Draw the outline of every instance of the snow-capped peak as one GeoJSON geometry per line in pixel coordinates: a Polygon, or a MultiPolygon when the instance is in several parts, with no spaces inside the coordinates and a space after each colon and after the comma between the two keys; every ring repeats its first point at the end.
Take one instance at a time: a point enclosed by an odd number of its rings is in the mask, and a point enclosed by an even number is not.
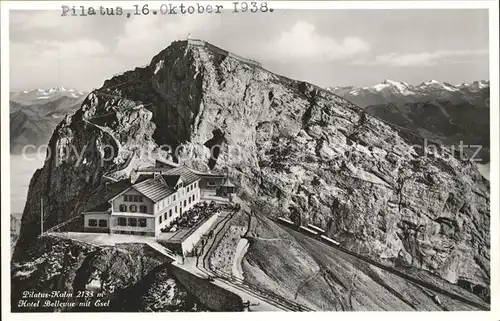
{"type": "Polygon", "coordinates": [[[391,85],[396,86],[402,83],[388,79],[386,79],[382,81],[381,84],[391,85]]]}
{"type": "Polygon", "coordinates": [[[366,86],[360,87],[338,87],[340,86],[331,87],[331,91],[340,96],[348,99],[362,107],[379,104],[385,104],[388,102],[413,102],[421,100],[440,99],[452,99],[456,100],[462,97],[466,97],[472,93],[476,93],[488,88],[490,84],[488,80],[477,81],[455,85],[444,81],[432,80],[426,81],[416,85],[411,85],[405,82],[402,82],[386,79],[380,83],[370,87],[366,86]]]}
{"type": "Polygon", "coordinates": [[[26,90],[11,93],[10,100],[25,104],[27,103],[34,102],[51,101],[62,97],[66,97],[78,99],[83,97],[86,93],[60,86],[61,87],[56,87],[45,89],[40,88],[31,90],[30,91],[26,90]]]}
{"type": "Polygon", "coordinates": [[[53,87],[55,88],[51,88],[47,91],[52,92],[64,92],[68,90],[64,87],[53,87]]]}
{"type": "Polygon", "coordinates": [[[431,80],[427,82],[424,82],[424,85],[438,84],[442,84],[438,81],[436,80],[431,80]]]}
{"type": "Polygon", "coordinates": [[[465,88],[472,91],[478,91],[484,88],[486,88],[490,86],[490,82],[487,80],[482,80],[478,81],[474,81],[471,83],[463,83],[458,87],[463,88],[465,88]]]}
{"type": "Polygon", "coordinates": [[[454,92],[459,90],[457,87],[451,84],[444,82],[440,82],[436,80],[429,80],[431,81],[424,82],[417,87],[422,90],[429,89],[438,89],[440,90],[445,89],[443,90],[454,92]]]}
{"type": "Polygon", "coordinates": [[[406,83],[404,82],[400,82],[388,79],[385,79],[379,84],[372,87],[375,91],[381,91],[387,88],[392,88],[394,91],[394,89],[404,95],[410,95],[414,93],[410,90],[410,86],[406,83]]]}

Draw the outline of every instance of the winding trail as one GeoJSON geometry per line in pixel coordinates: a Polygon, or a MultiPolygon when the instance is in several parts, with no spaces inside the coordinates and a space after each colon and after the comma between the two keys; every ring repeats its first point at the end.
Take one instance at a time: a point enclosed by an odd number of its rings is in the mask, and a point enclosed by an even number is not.
{"type": "Polygon", "coordinates": [[[245,254],[248,248],[249,244],[248,240],[244,238],[241,238],[236,248],[236,252],[233,260],[232,273],[237,277],[241,279],[244,279],[242,267],[242,261],[245,254]]]}
{"type": "Polygon", "coordinates": [[[299,293],[306,284],[314,279],[323,273],[322,269],[320,268],[318,271],[305,280],[300,284],[295,292],[294,298],[297,299],[297,297],[299,293]]]}

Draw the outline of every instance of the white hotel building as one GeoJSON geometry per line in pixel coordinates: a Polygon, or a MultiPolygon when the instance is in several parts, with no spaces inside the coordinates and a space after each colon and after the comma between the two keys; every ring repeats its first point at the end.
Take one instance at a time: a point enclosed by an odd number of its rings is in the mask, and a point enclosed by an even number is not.
{"type": "Polygon", "coordinates": [[[84,232],[107,232],[117,234],[130,234],[150,236],[157,236],[161,233],[161,229],[174,219],[194,206],[200,199],[200,176],[187,168],[182,166],[157,173],[152,173],[144,175],[140,175],[136,181],[124,186],[122,181],[117,194],[104,203],[84,212],[84,232]]]}

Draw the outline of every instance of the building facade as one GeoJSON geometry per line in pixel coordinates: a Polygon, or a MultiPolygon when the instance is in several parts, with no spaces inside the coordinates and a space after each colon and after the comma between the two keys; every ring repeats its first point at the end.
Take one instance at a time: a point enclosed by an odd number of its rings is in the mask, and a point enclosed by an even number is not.
{"type": "Polygon", "coordinates": [[[149,236],[157,236],[161,233],[161,229],[183,213],[187,211],[200,201],[200,177],[187,168],[182,166],[159,173],[152,173],[148,175],[142,175],[133,183],[104,204],[84,212],[84,231],[91,232],[108,232],[114,234],[129,234],[149,236]]]}

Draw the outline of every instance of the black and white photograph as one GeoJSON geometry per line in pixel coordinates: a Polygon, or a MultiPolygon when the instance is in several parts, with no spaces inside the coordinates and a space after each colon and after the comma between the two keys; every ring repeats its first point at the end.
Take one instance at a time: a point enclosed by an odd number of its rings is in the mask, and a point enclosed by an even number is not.
{"type": "Polygon", "coordinates": [[[135,2],[2,2],[2,307],[11,317],[43,312],[83,313],[158,312],[172,318],[185,312],[211,312],[492,311],[499,289],[498,178],[498,1],[455,1],[407,3],[397,1],[327,2],[139,1],[135,2]]]}

